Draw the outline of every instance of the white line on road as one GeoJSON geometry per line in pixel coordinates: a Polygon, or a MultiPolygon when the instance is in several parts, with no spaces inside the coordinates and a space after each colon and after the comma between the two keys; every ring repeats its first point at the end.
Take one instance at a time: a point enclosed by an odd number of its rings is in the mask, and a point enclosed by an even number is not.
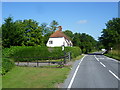
{"type": "Polygon", "coordinates": [[[69,90],[71,87],[75,77],[79,68],[81,63],[86,55],[80,60],[80,61],[77,67],[71,80],[68,86],[68,89],[66,90],[69,90]]]}
{"type": "Polygon", "coordinates": [[[100,64],[104,67],[106,67],[101,61],[100,64]]]}
{"type": "Polygon", "coordinates": [[[103,58],[97,58],[100,59],[105,59],[103,58]]]}
{"type": "Polygon", "coordinates": [[[110,73],[120,81],[120,78],[116,75],[110,70],[109,71],[110,73]]]}
{"type": "Polygon", "coordinates": [[[94,58],[95,57],[98,62],[99,60],[94,54],[94,58]]]}
{"type": "Polygon", "coordinates": [[[106,58],[113,61],[114,61],[118,63],[120,63],[120,61],[118,61],[112,58],[108,57],[106,58]]]}

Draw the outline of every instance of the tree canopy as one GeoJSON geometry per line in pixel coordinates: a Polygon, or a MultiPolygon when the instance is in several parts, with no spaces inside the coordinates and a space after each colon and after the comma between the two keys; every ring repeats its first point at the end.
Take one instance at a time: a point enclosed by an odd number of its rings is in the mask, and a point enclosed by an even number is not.
{"type": "MultiPolygon", "coordinates": [[[[48,40],[50,35],[57,30],[58,25],[59,25],[57,21],[53,20],[50,24],[49,26],[47,23],[43,23],[39,25],[39,23],[38,22],[31,19],[25,20],[19,20],[13,21],[13,18],[11,17],[9,17],[5,19],[3,24],[2,25],[3,43],[3,47],[18,46],[37,46],[35,45],[45,46],[48,40]]],[[[64,30],[66,31],[62,31],[69,37],[70,37],[71,41],[72,41],[74,46],[79,46],[82,50],[83,53],[87,53],[94,49],[95,48],[96,42],[93,37],[87,34],[83,33],[74,33],[70,30],[64,30]]]]}
{"type": "Polygon", "coordinates": [[[105,48],[109,50],[110,48],[115,46],[116,45],[120,44],[120,18],[113,18],[113,19],[108,21],[106,24],[106,29],[103,29],[101,37],[99,37],[100,42],[102,42],[102,43],[105,47],[105,48]]]}

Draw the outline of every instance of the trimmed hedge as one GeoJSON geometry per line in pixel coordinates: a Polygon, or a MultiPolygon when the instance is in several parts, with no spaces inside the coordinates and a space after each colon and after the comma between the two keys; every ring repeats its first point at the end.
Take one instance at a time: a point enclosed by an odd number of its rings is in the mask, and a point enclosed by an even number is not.
{"type": "MultiPolygon", "coordinates": [[[[3,52],[3,56],[6,57],[19,57],[17,58],[12,58],[16,61],[33,61],[37,59],[38,60],[46,60],[49,59],[45,57],[53,57],[57,58],[61,56],[64,56],[64,52],[63,52],[61,47],[47,47],[33,46],[15,46],[13,47],[4,49],[3,52]],[[42,57],[40,58],[31,58],[33,57],[42,57]],[[22,57],[30,57],[28,58],[20,58],[22,57]]],[[[79,55],[81,54],[81,49],[78,47],[65,47],[65,52],[71,52],[71,53],[72,58],[74,58],[79,55]]]]}

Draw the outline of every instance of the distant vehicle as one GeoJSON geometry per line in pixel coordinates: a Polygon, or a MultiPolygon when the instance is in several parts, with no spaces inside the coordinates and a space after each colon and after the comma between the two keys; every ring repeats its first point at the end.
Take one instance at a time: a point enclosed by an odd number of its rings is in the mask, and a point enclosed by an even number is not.
{"type": "Polygon", "coordinates": [[[102,51],[106,51],[106,49],[101,49],[102,51]]]}

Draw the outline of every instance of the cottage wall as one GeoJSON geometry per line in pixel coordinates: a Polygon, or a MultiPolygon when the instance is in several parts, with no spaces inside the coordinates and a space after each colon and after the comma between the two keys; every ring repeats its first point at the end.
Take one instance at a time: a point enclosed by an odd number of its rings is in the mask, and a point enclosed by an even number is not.
{"type": "Polygon", "coordinates": [[[68,46],[68,44],[65,39],[64,37],[56,37],[58,38],[54,37],[56,38],[49,38],[49,39],[46,45],[49,47],[59,47],[63,45],[66,46],[68,46]]]}

